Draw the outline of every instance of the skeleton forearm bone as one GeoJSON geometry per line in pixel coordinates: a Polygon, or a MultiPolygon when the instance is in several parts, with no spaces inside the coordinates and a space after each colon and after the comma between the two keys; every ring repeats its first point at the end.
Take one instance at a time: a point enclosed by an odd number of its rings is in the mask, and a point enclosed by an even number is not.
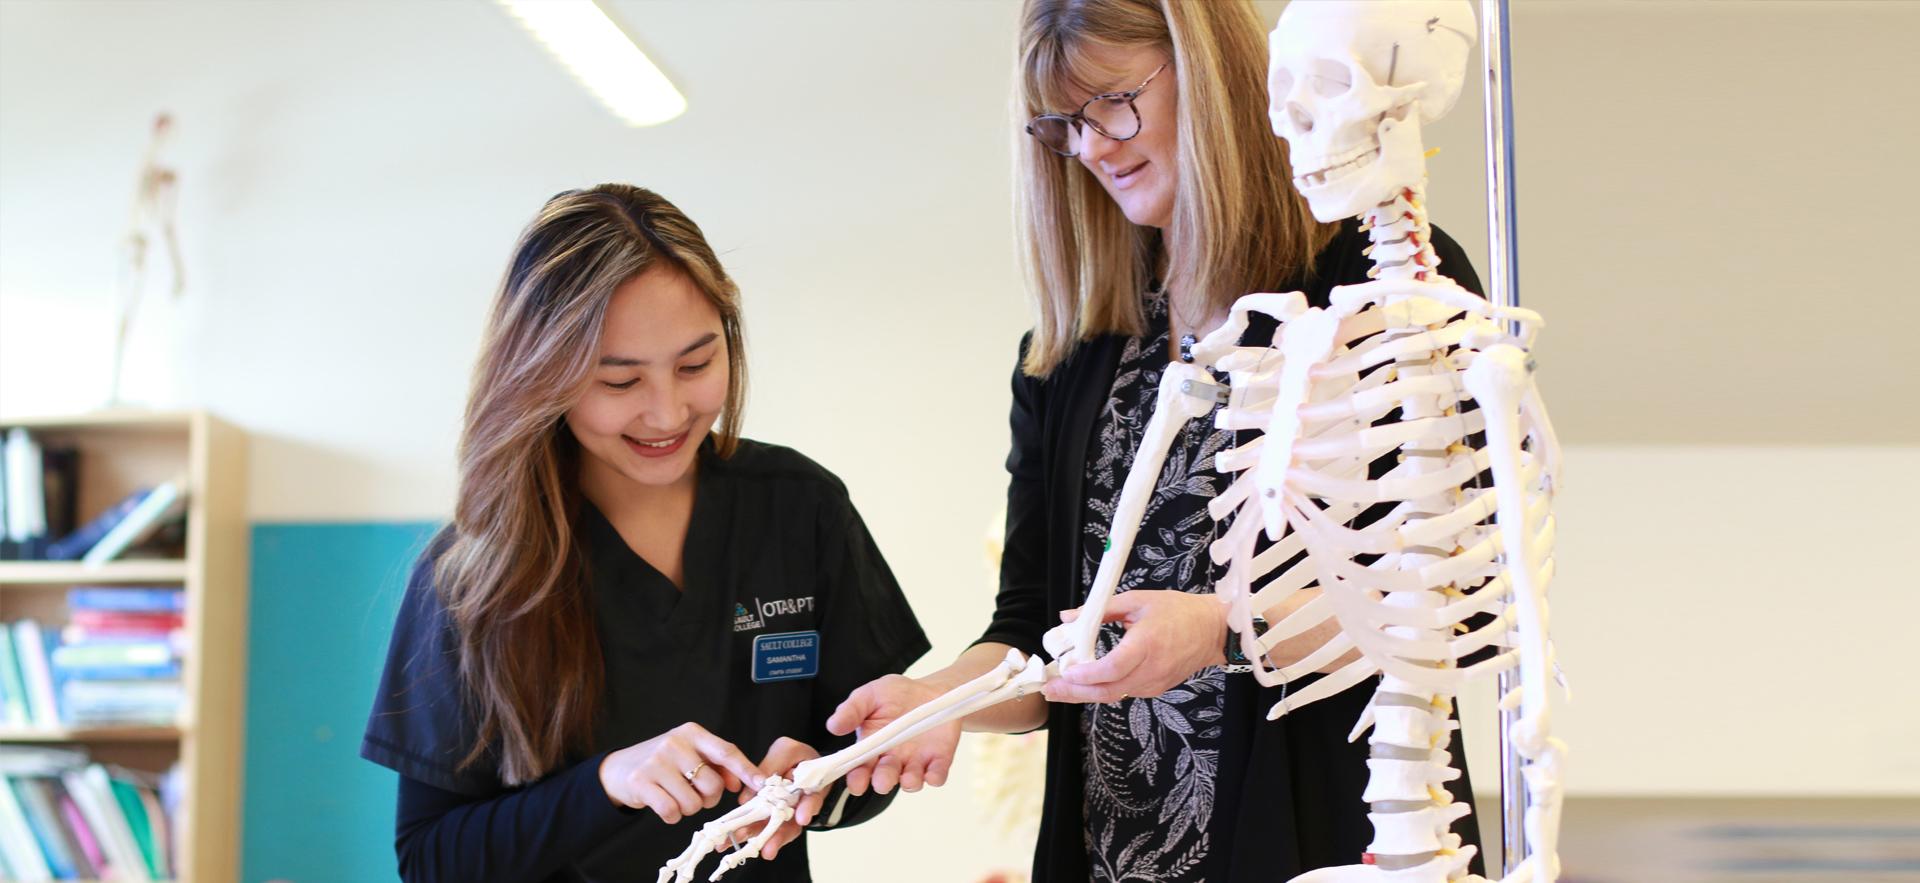
{"type": "Polygon", "coordinates": [[[757,855],[779,826],[792,818],[799,801],[824,789],[851,770],[881,756],[895,746],[931,728],[958,719],[986,707],[1023,696],[1035,690],[1048,676],[1039,658],[1023,658],[1017,651],[1009,651],[1006,659],[997,667],[917,708],[839,752],[803,762],[794,769],[792,778],[770,777],[758,794],[734,811],[705,825],[693,837],[688,849],[660,869],[658,882],[689,883],[701,859],[726,847],[740,830],[764,821],[766,827],[725,859],[709,880],[718,880],[722,875],[757,855]]]}

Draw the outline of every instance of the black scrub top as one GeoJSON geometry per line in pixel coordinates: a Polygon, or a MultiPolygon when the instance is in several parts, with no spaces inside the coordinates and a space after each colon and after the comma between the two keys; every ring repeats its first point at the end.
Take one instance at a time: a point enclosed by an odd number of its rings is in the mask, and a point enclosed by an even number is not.
{"type": "MultiPolygon", "coordinates": [[[[794,737],[826,754],[852,741],[826,733],[823,722],[852,690],[877,677],[902,671],[930,648],[895,579],[836,476],[792,449],[742,439],[733,456],[722,460],[703,444],[694,505],[685,544],[683,591],[631,550],[601,513],[583,500],[579,522],[606,673],[602,712],[589,752],[523,789],[504,786],[487,758],[456,771],[475,741],[475,728],[462,707],[453,631],[431,583],[432,560],[443,544],[437,540],[417,564],[395,625],[387,663],[360,754],[424,785],[483,801],[530,796],[545,786],[551,795],[570,794],[550,810],[575,812],[574,826],[543,816],[539,829],[564,835],[597,828],[591,847],[570,856],[547,880],[649,880],[663,862],[683,851],[699,826],[733,808],[733,800],[669,826],[649,812],[612,810],[597,780],[598,758],[691,721],[732,742],[756,763],[780,736],[794,737]]],[[[738,883],[808,881],[803,837],[770,862],[753,860],[727,876],[738,883]]],[[[698,874],[704,880],[718,861],[709,857],[698,874]]],[[[548,844],[527,841],[515,848],[538,851],[548,844]]],[[[402,837],[403,872],[409,857],[402,837]]],[[[490,817],[496,831],[502,811],[490,817]]]]}

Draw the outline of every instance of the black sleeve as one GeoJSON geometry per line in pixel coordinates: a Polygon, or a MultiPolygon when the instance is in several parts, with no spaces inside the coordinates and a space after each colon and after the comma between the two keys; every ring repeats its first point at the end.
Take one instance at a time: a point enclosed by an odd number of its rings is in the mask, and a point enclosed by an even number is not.
{"type": "Polygon", "coordinates": [[[1438,270],[1441,275],[1451,279],[1462,287],[1484,297],[1486,293],[1474,267],[1463,249],[1454,239],[1437,226],[1431,228],[1431,243],[1439,262],[1438,270]]]}
{"type": "MultiPolygon", "coordinates": [[[[842,700],[856,688],[885,675],[901,673],[931,648],[903,592],[859,514],[845,494],[843,486],[835,485],[835,496],[826,501],[821,540],[821,661],[813,711],[814,748],[824,755],[852,744],[854,736],[834,737],[825,730],[825,721],[842,700]]],[[[812,831],[852,827],[876,816],[892,801],[892,795],[865,794],[856,798],[847,794],[843,780],[830,789],[819,816],[808,826],[812,831]]]]}
{"type": "Polygon", "coordinates": [[[396,618],[385,665],[360,748],[361,756],[417,781],[469,796],[487,796],[505,789],[495,773],[498,765],[486,757],[462,766],[478,739],[458,672],[457,638],[451,622],[439,599],[432,580],[433,563],[445,545],[444,533],[416,563],[396,618]]]}
{"type": "Polygon", "coordinates": [[[402,880],[480,882],[542,880],[633,820],[634,814],[611,804],[598,780],[601,756],[560,771],[524,788],[508,789],[497,776],[497,764],[490,755],[462,767],[477,738],[458,675],[456,634],[432,583],[433,564],[446,542],[443,534],[416,563],[395,622],[387,660],[360,749],[363,757],[399,772],[395,847],[402,880]]]}
{"type": "Polygon", "coordinates": [[[403,775],[399,779],[395,848],[401,880],[405,883],[513,883],[544,880],[631,824],[638,812],[617,807],[607,797],[597,775],[604,753],[529,786],[491,798],[477,798],[439,788],[403,775]]]}
{"type": "Polygon", "coordinates": [[[931,647],[903,592],[859,514],[838,486],[836,496],[826,501],[821,521],[820,628],[821,658],[816,693],[822,701],[816,704],[814,723],[824,732],[824,722],[841,699],[863,684],[883,676],[902,672],[931,647]]]}
{"type": "Polygon", "coordinates": [[[1008,645],[1030,655],[1042,652],[1042,637],[1050,624],[1046,580],[1048,534],[1043,453],[1044,380],[1027,376],[1020,367],[1032,338],[1030,333],[1022,340],[1012,379],[1012,404],[1010,414],[1011,448],[1005,464],[1010,477],[1007,494],[1005,530],[1000,568],[1000,584],[991,625],[976,643],[994,642],[1008,645]]]}

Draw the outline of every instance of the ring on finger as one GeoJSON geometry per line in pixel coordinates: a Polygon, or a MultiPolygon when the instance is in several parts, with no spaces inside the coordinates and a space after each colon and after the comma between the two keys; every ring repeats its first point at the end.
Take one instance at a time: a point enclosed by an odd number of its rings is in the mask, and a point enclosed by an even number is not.
{"type": "Polygon", "coordinates": [[[683,777],[689,782],[693,782],[701,771],[708,768],[709,764],[705,762],[701,762],[695,767],[683,772],[683,777]]]}

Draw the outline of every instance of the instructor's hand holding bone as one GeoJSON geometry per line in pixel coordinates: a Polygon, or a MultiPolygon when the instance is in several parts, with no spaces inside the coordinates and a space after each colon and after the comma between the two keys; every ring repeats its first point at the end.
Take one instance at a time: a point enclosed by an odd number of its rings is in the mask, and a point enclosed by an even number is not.
{"type": "Polygon", "coordinates": [[[765,775],[737,747],[690,721],[647,741],[608,754],[599,767],[599,777],[605,793],[616,805],[649,809],[669,824],[717,805],[724,793],[741,790],[743,783],[757,789],[764,784],[765,775]]]}
{"type": "MultiPolygon", "coordinates": [[[[915,792],[925,785],[944,785],[962,732],[962,722],[957,719],[929,729],[913,739],[897,745],[878,759],[850,771],[845,778],[850,795],[863,795],[870,785],[877,794],[887,794],[897,785],[906,792],[915,792]]],[[[827,731],[839,736],[857,731],[863,739],[916,708],[943,695],[944,690],[925,681],[898,675],[887,675],[854,690],[826,722],[827,731]]]]}
{"type": "MultiPolygon", "coordinates": [[[[1167,590],[1133,590],[1113,595],[1106,605],[1104,622],[1123,622],[1126,635],[1107,654],[1093,661],[1068,667],[1042,688],[1043,695],[1050,701],[1080,703],[1112,703],[1127,697],[1155,697],[1187,681],[1202,668],[1225,663],[1224,647],[1227,631],[1225,609],[1213,595],[1167,590]]],[[[1061,612],[1062,621],[1074,622],[1081,611],[1072,609],[1061,612]]]]}

